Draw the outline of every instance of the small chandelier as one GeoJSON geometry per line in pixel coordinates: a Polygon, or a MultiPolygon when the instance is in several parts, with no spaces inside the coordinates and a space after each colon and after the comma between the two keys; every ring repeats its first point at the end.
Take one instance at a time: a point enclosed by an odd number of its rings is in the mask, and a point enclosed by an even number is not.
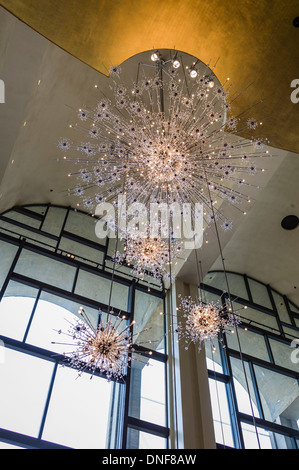
{"type": "MultiPolygon", "coordinates": [[[[69,353],[64,353],[68,364],[79,371],[79,377],[83,372],[88,371],[92,373],[91,379],[95,372],[99,372],[106,375],[108,382],[112,379],[122,379],[126,372],[126,369],[132,360],[132,353],[135,352],[133,345],[133,336],[131,328],[135,322],[133,321],[128,325],[126,316],[108,315],[106,321],[102,320],[102,314],[99,312],[99,321],[97,327],[93,326],[86,313],[83,307],[80,307],[79,312],[80,317],[72,324],[67,332],[58,331],[59,334],[63,334],[73,339],[71,343],[55,343],[71,346],[75,345],[75,349],[69,353]]],[[[152,351],[147,351],[150,357],[152,351]]],[[[148,329],[143,330],[148,332],[148,329]]],[[[152,341],[147,342],[152,343],[152,341]]]]}
{"type": "Polygon", "coordinates": [[[215,348],[213,342],[216,338],[220,340],[219,335],[221,333],[226,329],[237,325],[239,322],[238,318],[233,314],[231,308],[226,306],[225,307],[221,306],[216,303],[204,303],[201,299],[194,301],[190,296],[184,297],[179,295],[180,301],[180,309],[182,310],[184,319],[184,326],[180,321],[176,330],[179,340],[185,340],[186,345],[185,348],[187,350],[192,342],[198,346],[198,350],[200,351],[205,341],[210,341],[214,350],[215,348]]]}
{"type": "Polygon", "coordinates": [[[148,275],[149,284],[152,277],[153,278],[161,282],[164,276],[169,276],[168,266],[182,253],[183,245],[179,240],[164,239],[159,236],[152,237],[147,234],[146,236],[136,233],[127,236],[124,243],[123,252],[117,251],[115,257],[118,264],[126,263],[127,266],[132,266],[132,275],[138,279],[143,280],[148,275]]]}

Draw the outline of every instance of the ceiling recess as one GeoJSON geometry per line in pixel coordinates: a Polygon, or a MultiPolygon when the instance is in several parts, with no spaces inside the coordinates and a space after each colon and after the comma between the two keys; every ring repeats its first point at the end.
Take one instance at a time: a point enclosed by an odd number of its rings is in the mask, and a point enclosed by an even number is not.
{"type": "Polygon", "coordinates": [[[298,225],[299,224],[299,220],[297,216],[293,215],[288,215],[282,220],[281,225],[285,230],[291,230],[295,229],[298,225]]]}
{"type": "Polygon", "coordinates": [[[293,20],[293,24],[295,27],[299,27],[299,16],[297,17],[293,20]]]}

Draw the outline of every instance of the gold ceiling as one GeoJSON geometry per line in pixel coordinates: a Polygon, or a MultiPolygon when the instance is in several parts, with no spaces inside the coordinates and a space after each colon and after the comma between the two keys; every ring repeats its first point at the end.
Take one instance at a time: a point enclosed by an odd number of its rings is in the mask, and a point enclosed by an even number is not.
{"type": "MultiPolygon", "coordinates": [[[[118,64],[137,53],[155,48],[174,48],[188,53],[213,66],[219,57],[215,72],[222,83],[229,77],[233,92],[240,91],[251,85],[233,104],[233,112],[236,116],[262,98],[263,102],[256,109],[256,116],[263,121],[262,135],[268,137],[272,146],[299,153],[299,104],[292,103],[290,96],[292,91],[291,82],[299,77],[298,53],[299,41],[299,28],[293,27],[293,19],[299,15],[299,0],[147,0],[143,1],[137,0],[0,0],[0,5],[49,40],[88,65],[106,75],[110,64],[118,64]]],[[[253,109],[248,118],[255,114],[253,109]]]]}

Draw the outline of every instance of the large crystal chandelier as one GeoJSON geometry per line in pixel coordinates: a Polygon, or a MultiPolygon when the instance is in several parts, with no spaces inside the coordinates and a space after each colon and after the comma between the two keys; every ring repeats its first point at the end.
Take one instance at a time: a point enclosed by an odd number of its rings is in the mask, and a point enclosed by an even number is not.
{"type": "Polygon", "coordinates": [[[269,156],[262,141],[251,138],[245,139],[238,136],[238,131],[248,128],[252,133],[260,124],[256,119],[246,116],[247,111],[236,117],[232,117],[230,101],[238,99],[234,94],[230,96],[229,81],[221,85],[210,68],[187,54],[163,50],[152,54],[152,62],[138,62],[129,80],[126,65],[110,67],[110,89],[104,93],[96,84],[97,98],[94,103],[85,106],[76,111],[78,118],[77,122],[69,127],[76,131],[74,136],[60,140],[59,145],[64,154],[63,159],[74,166],[67,174],[75,178],[68,189],[68,194],[78,196],[83,207],[92,213],[99,202],[116,200],[119,194],[126,194],[128,205],[137,201],[146,205],[151,202],[188,203],[193,207],[195,203],[203,204],[206,224],[213,222],[211,199],[217,216],[225,230],[231,226],[230,221],[219,208],[223,200],[245,213],[243,204],[251,201],[245,189],[251,183],[246,177],[264,169],[256,166],[256,157],[269,156]]]}

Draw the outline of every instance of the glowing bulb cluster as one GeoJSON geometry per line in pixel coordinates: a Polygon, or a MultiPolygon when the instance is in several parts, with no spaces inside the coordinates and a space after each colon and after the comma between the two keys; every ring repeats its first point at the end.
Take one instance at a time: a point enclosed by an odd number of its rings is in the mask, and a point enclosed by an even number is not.
{"type": "Polygon", "coordinates": [[[212,342],[218,337],[219,333],[223,331],[227,328],[237,324],[238,321],[229,309],[213,303],[205,303],[201,300],[195,301],[189,296],[185,297],[180,296],[181,303],[179,308],[182,310],[185,321],[185,325],[179,324],[177,330],[179,339],[185,339],[187,349],[192,342],[197,345],[199,350],[201,350],[203,343],[208,340],[212,342]]]}
{"type": "Polygon", "coordinates": [[[132,344],[132,336],[130,330],[131,325],[127,325],[126,317],[111,317],[104,322],[100,321],[99,325],[95,327],[91,324],[87,318],[82,306],[78,313],[84,318],[78,320],[71,325],[70,329],[66,334],[72,338],[76,347],[74,351],[67,355],[71,366],[79,370],[81,373],[86,370],[93,372],[97,370],[106,374],[108,379],[122,377],[130,359],[128,354],[132,344]]]}
{"type": "Polygon", "coordinates": [[[148,274],[153,277],[161,281],[164,275],[169,275],[167,268],[172,261],[182,252],[182,244],[178,241],[171,241],[163,239],[159,237],[142,236],[137,234],[136,235],[127,237],[125,242],[123,254],[118,251],[115,258],[118,263],[122,263],[125,261],[127,265],[132,266],[132,274],[138,278],[143,280],[148,274]]]}

